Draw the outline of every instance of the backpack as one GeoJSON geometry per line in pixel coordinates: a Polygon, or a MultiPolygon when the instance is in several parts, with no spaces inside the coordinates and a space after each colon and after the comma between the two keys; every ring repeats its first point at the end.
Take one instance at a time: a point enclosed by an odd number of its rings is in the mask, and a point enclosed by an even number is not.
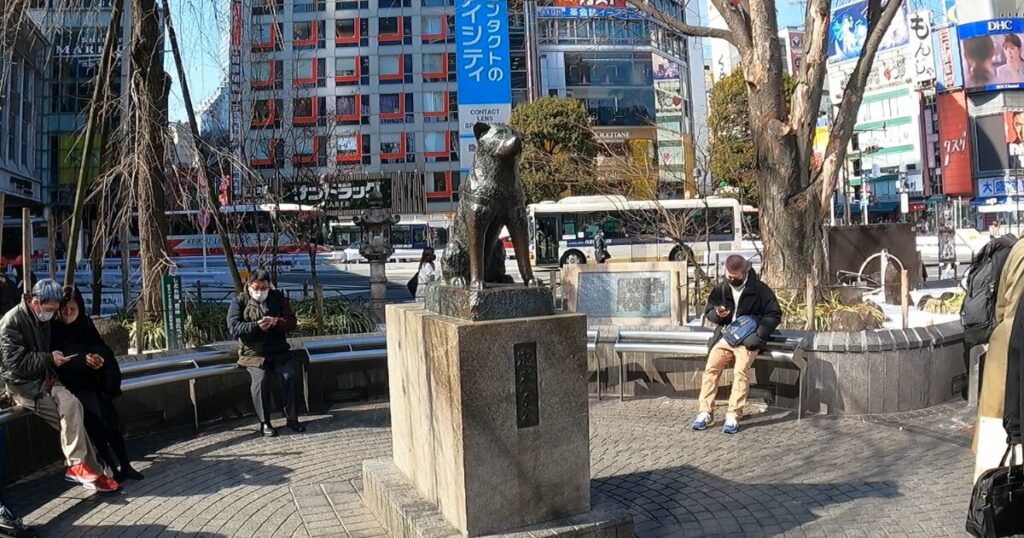
{"type": "Polygon", "coordinates": [[[987,343],[994,328],[994,314],[997,291],[1001,273],[1009,254],[1017,239],[1011,235],[993,239],[973,258],[967,274],[966,295],[963,301],[960,313],[961,322],[964,328],[965,340],[969,348],[987,343]]]}

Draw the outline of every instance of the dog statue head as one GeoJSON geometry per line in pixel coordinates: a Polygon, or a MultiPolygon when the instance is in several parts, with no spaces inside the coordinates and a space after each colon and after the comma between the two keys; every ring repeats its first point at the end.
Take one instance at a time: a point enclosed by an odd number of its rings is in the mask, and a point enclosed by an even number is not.
{"type": "Polygon", "coordinates": [[[502,161],[514,161],[522,151],[522,137],[508,125],[499,123],[489,124],[479,122],[474,125],[473,130],[477,143],[477,156],[483,156],[492,157],[502,161]]]}

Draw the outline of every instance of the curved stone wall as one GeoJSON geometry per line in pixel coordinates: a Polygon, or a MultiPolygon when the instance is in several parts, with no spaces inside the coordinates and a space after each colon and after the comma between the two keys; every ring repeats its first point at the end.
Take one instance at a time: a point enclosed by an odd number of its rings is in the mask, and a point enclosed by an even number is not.
{"type": "MultiPolygon", "coordinates": [[[[873,414],[918,410],[960,397],[961,386],[967,383],[964,361],[963,332],[958,321],[935,326],[902,330],[881,330],[856,333],[786,333],[804,336],[804,356],[808,361],[803,409],[809,413],[838,414],[873,414]]],[[[625,353],[625,395],[630,396],[677,396],[694,397],[698,394],[705,356],[680,357],[665,354],[625,353]]],[[[763,398],[778,406],[796,408],[799,376],[796,368],[774,363],[755,362],[751,394],[752,398],[763,398]]],[[[679,330],[679,328],[629,327],[598,327],[599,337],[596,351],[590,354],[591,392],[596,394],[599,369],[602,394],[618,395],[619,361],[613,349],[618,330],[679,330]]],[[[723,374],[721,396],[727,397],[732,371],[723,374]]]]}

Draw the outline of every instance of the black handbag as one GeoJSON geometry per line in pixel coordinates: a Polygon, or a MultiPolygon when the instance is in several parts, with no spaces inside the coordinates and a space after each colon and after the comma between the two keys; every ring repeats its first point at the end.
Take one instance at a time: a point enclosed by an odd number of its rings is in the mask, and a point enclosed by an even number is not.
{"type": "Polygon", "coordinates": [[[1006,537],[1024,533],[1024,466],[1015,464],[1015,447],[1020,445],[1010,444],[999,467],[984,472],[975,483],[967,516],[966,529],[972,536],[983,538],[1006,537]]]}
{"type": "Polygon", "coordinates": [[[418,287],[419,271],[407,282],[407,287],[411,295],[415,298],[418,287]]]}

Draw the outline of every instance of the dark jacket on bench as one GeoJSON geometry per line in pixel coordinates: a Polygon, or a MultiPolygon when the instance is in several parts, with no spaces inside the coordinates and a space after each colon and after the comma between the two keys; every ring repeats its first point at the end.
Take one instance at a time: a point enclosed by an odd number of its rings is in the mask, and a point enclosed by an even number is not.
{"type": "Polygon", "coordinates": [[[758,330],[744,342],[744,346],[754,351],[763,348],[770,336],[782,321],[782,311],[773,291],[759,279],[755,271],[751,269],[748,274],[747,280],[739,301],[739,305],[735,305],[732,290],[727,282],[714,287],[710,295],[705,311],[705,318],[716,325],[713,337],[709,343],[709,347],[714,347],[722,337],[723,330],[738,316],[748,315],[758,319],[758,330]],[[715,311],[717,306],[723,306],[731,313],[724,318],[720,318],[715,311]]]}
{"type": "Polygon", "coordinates": [[[242,292],[231,303],[227,318],[227,323],[230,334],[239,340],[239,365],[246,367],[261,367],[267,359],[285,363],[290,358],[287,334],[295,330],[297,326],[297,319],[291,308],[288,298],[280,290],[271,290],[266,300],[261,305],[252,301],[247,292],[242,292]],[[280,317],[284,320],[284,324],[272,328],[268,331],[262,331],[256,322],[264,316],[280,317]]]}

